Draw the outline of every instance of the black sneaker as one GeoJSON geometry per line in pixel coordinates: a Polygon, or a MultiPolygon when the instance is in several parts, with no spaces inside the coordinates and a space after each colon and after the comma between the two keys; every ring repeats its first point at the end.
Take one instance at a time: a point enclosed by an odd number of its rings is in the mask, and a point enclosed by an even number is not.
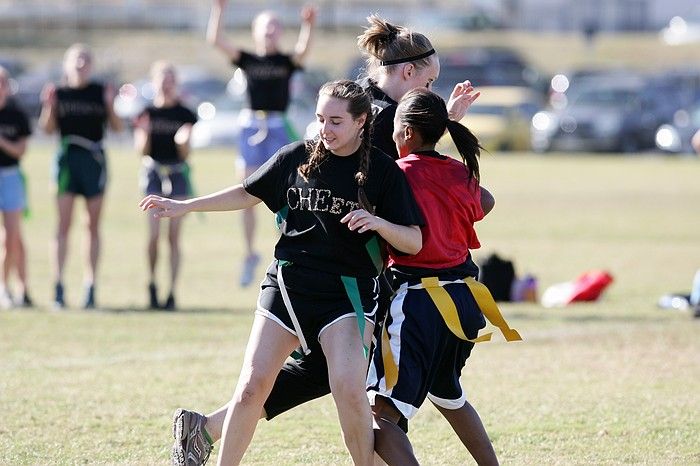
{"type": "Polygon", "coordinates": [[[62,310],[66,308],[64,297],[64,288],[62,283],[56,283],[55,288],[55,297],[53,305],[54,309],[58,310],[62,310]]]}
{"type": "Polygon", "coordinates": [[[151,282],[148,286],[149,302],[149,309],[156,309],[160,308],[160,307],[157,296],[157,289],[155,284],[151,282]]]}
{"type": "Polygon", "coordinates": [[[27,291],[26,290],[23,294],[19,303],[19,306],[25,308],[30,308],[34,306],[33,300],[32,300],[27,291]]]}
{"type": "Polygon", "coordinates": [[[95,309],[96,305],[95,304],[95,288],[94,284],[87,286],[85,290],[85,296],[83,305],[83,309],[88,310],[95,309]]]}
{"type": "Polygon", "coordinates": [[[165,303],[162,307],[163,310],[170,311],[174,311],[176,308],[175,299],[173,293],[170,293],[165,303]]]}

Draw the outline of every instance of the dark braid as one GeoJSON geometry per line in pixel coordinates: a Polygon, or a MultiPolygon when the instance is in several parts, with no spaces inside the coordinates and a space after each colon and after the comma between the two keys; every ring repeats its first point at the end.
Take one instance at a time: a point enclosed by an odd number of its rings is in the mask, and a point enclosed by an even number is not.
{"type": "Polygon", "coordinates": [[[449,120],[445,102],[441,97],[423,88],[417,88],[406,93],[402,98],[397,107],[396,114],[401,122],[411,127],[421,135],[423,142],[427,145],[436,145],[447,129],[448,130],[462,158],[464,164],[468,171],[468,179],[474,178],[478,183],[480,179],[478,158],[482,149],[475,135],[467,128],[460,123],[449,120]]]}
{"type": "MultiPolygon", "coordinates": [[[[369,96],[361,86],[353,81],[347,80],[340,80],[327,83],[319,89],[319,96],[326,95],[343,100],[348,101],[348,111],[353,119],[358,119],[364,114],[366,118],[361,134],[362,141],[359,149],[360,155],[359,171],[355,175],[355,179],[360,187],[365,184],[369,173],[369,157],[371,146],[371,136],[373,117],[371,110],[371,101],[369,96]]],[[[299,167],[298,171],[303,178],[308,180],[311,173],[321,165],[330,152],[323,144],[319,136],[306,142],[306,148],[309,155],[307,162],[299,167]]]]}

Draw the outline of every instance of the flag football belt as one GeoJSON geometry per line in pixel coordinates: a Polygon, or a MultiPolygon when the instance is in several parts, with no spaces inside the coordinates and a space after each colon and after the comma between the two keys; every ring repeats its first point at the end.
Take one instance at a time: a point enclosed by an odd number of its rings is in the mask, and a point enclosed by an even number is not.
{"type": "Polygon", "coordinates": [[[453,334],[463,340],[475,343],[490,341],[494,332],[487,333],[472,339],[468,338],[462,328],[456,306],[444,286],[449,284],[460,283],[465,283],[469,288],[479,308],[489,322],[500,330],[507,342],[523,340],[518,331],[510,327],[502,315],[488,288],[470,276],[461,280],[442,281],[437,277],[426,277],[421,279],[421,282],[413,285],[403,284],[398,291],[405,289],[425,289],[443,318],[444,322],[453,334]]]}
{"type": "Polygon", "coordinates": [[[161,185],[161,190],[164,196],[169,196],[172,192],[172,183],[169,177],[174,174],[183,174],[188,187],[188,191],[191,191],[189,179],[189,165],[183,161],[172,164],[164,164],[158,162],[149,156],[143,156],[143,166],[148,170],[152,170],[159,178],[161,185]]]}
{"type": "MultiPolygon", "coordinates": [[[[283,268],[291,264],[291,262],[283,260],[278,260],[277,273],[277,278],[279,287],[285,306],[286,307],[300,343],[300,348],[290,354],[293,358],[298,359],[305,355],[309,354],[310,350],[293,307],[284,282],[282,271],[283,268]]],[[[363,346],[364,357],[367,358],[369,353],[369,349],[364,343],[365,319],[357,280],[354,277],[342,276],[340,277],[352,306],[355,312],[360,336],[363,346]]]]}
{"type": "Polygon", "coordinates": [[[79,147],[89,151],[96,160],[101,163],[103,162],[103,148],[101,142],[96,142],[82,136],[76,135],[67,135],[62,138],[62,144],[65,149],[70,145],[79,147]]]}

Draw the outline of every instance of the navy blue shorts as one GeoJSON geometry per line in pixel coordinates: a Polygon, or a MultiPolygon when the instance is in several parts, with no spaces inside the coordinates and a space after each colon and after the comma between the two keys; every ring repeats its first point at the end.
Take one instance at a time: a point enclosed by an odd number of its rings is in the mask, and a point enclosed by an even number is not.
{"type": "Polygon", "coordinates": [[[156,195],[175,198],[185,198],[193,196],[188,168],[181,162],[178,169],[174,169],[164,164],[142,168],[141,179],[141,185],[146,195],[154,194],[156,195]]]}
{"type": "MultiPolygon", "coordinates": [[[[427,291],[423,289],[411,289],[404,285],[397,292],[387,316],[382,335],[378,340],[368,374],[367,389],[371,402],[377,395],[389,399],[406,419],[414,416],[426,397],[439,406],[449,409],[459,409],[466,401],[459,380],[462,370],[474,344],[459,338],[451,332],[427,291]]],[[[476,338],[480,329],[485,327],[485,319],[468,286],[461,281],[443,285],[455,304],[461,326],[468,339],[476,338]]]]}

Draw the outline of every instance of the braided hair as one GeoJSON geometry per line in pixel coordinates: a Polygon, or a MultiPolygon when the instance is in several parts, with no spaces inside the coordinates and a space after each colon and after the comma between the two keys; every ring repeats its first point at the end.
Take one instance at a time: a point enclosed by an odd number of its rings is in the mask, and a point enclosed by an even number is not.
{"type": "MultiPolygon", "coordinates": [[[[360,190],[365,185],[369,173],[372,125],[373,119],[370,97],[360,85],[353,81],[347,80],[339,80],[324,84],[319,91],[318,96],[325,95],[346,101],[348,113],[356,120],[364,114],[366,118],[360,133],[361,143],[359,149],[360,157],[359,170],[354,176],[360,190]]],[[[326,149],[319,135],[313,139],[305,142],[308,155],[307,161],[298,168],[299,174],[306,180],[321,164],[329,156],[330,151],[326,149]]]]}
{"type": "Polygon", "coordinates": [[[398,64],[382,66],[382,62],[407,59],[419,70],[430,66],[432,58],[428,57],[413,60],[409,58],[419,56],[434,49],[427,37],[422,34],[412,31],[404,27],[392,24],[377,15],[372,15],[367,18],[369,25],[365,30],[362,35],[358,36],[357,45],[365,57],[365,69],[370,76],[381,67],[389,74],[398,64]]]}
{"type": "Polygon", "coordinates": [[[459,123],[449,119],[445,102],[440,96],[424,88],[416,88],[406,93],[399,102],[396,112],[396,116],[402,123],[411,127],[421,135],[423,142],[429,145],[436,145],[447,129],[452,138],[466,168],[468,172],[468,179],[474,178],[478,183],[480,179],[478,158],[482,149],[475,135],[466,127],[459,123]]]}

